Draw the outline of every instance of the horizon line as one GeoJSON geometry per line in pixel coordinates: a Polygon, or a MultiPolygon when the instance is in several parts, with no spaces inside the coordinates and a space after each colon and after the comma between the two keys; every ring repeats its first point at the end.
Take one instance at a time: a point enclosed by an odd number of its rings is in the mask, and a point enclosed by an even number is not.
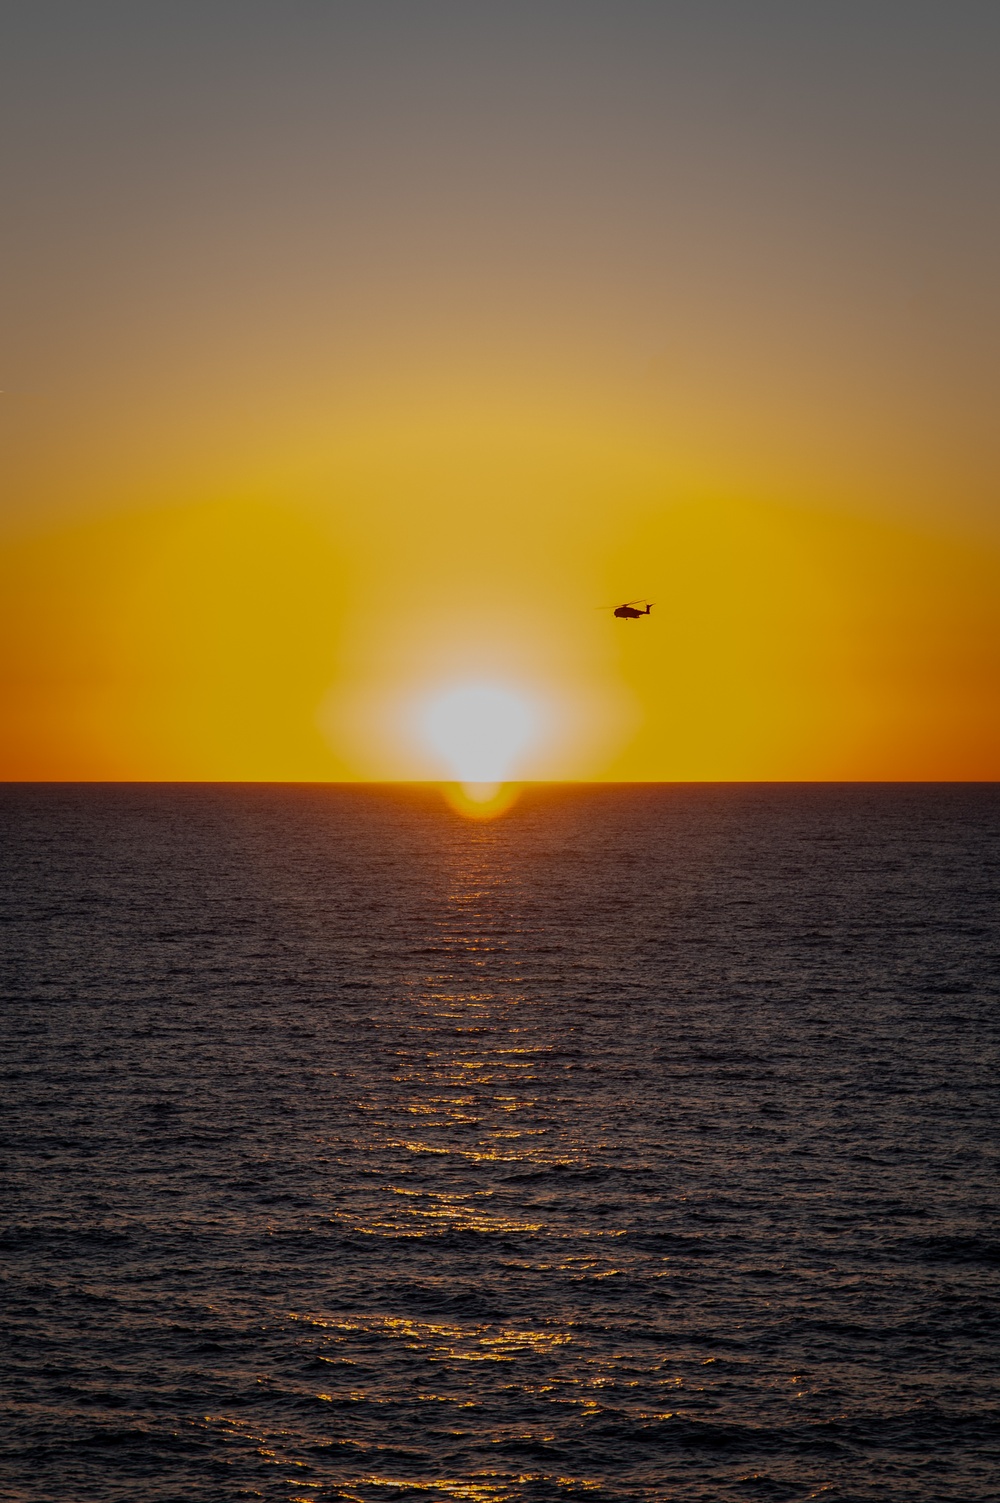
{"type": "MultiPolygon", "coordinates": [[[[507,779],[500,786],[520,789],[569,787],[608,788],[641,787],[861,787],[894,786],[899,787],[1000,786],[1000,777],[902,778],[775,778],[599,779],[507,779]]],[[[0,787],[187,787],[414,788],[439,789],[463,786],[453,779],[360,779],[120,778],[0,778],[0,787]]]]}

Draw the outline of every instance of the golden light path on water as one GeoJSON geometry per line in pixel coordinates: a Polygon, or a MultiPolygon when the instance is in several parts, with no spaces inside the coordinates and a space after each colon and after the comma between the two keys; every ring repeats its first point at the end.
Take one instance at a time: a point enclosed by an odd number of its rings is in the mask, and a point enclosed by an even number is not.
{"type": "MultiPolygon", "coordinates": [[[[520,878],[487,825],[454,842],[447,864],[426,970],[411,975],[405,1005],[414,1015],[403,1035],[396,1035],[390,1087],[376,1090],[356,1103],[361,1120],[354,1150],[381,1168],[378,1188],[336,1215],[352,1233],[414,1244],[451,1236],[546,1239],[540,1267],[554,1275],[588,1282],[619,1277],[624,1272],[615,1254],[626,1228],[613,1224],[585,1234],[593,1243],[585,1252],[550,1211],[513,1216],[507,1178],[555,1170],[587,1173],[602,1142],[590,1140],[548,1103],[542,1078],[560,1052],[559,1039],[533,1003],[520,942],[526,930],[520,878]]],[[[427,1364],[420,1402],[453,1411],[455,1432],[477,1423],[483,1407],[482,1371],[498,1369],[501,1385],[506,1364],[540,1363],[537,1378],[516,1380],[526,1398],[543,1401],[559,1390],[559,1404],[585,1421],[598,1416],[602,1387],[613,1380],[570,1321],[423,1319],[371,1309],[354,1312],[295,1311],[288,1314],[308,1335],[327,1370],[314,1398],[331,1405],[389,1403],[389,1398],[357,1383],[356,1349],[376,1345],[427,1364]],[[464,1371],[457,1393],[453,1376],[464,1371]]],[[[599,1487],[594,1478],[495,1468],[466,1477],[358,1473],[346,1485],[344,1495],[360,1502],[410,1489],[474,1503],[515,1503],[524,1485],[545,1482],[580,1493],[599,1487]]],[[[496,810],[518,790],[498,786],[481,804],[461,788],[447,790],[455,808],[496,810]]],[[[510,1276],[538,1266],[538,1250],[508,1254],[510,1276]]],[[[674,1412],[659,1404],[643,1417],[668,1420],[674,1412]]],[[[657,1387],[674,1392],[675,1380],[659,1379],[657,1387]]]]}

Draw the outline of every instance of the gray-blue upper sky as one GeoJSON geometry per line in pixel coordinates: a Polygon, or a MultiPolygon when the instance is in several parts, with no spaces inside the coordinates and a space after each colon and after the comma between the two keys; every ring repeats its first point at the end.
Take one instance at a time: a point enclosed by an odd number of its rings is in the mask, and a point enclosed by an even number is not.
{"type": "Polygon", "coordinates": [[[986,514],[995,494],[998,51],[1000,9],[970,0],[846,3],[414,0],[121,3],[9,4],[0,20],[0,81],[5,199],[2,387],[12,510],[65,506],[67,466],[88,473],[87,495],[139,493],[166,441],[195,450],[294,443],[291,431],[350,401],[352,383],[478,388],[587,386],[656,415],[690,448],[718,441],[760,479],[783,442],[800,477],[833,469],[845,494],[869,466],[891,503],[986,514]],[[205,430],[206,404],[218,410],[217,439],[205,430]]]}

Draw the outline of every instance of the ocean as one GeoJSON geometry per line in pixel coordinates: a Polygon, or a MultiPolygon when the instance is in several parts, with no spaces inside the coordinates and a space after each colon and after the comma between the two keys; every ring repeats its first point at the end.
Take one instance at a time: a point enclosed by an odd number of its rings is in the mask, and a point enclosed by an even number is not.
{"type": "Polygon", "coordinates": [[[1000,1497],[1000,1181],[998,1177],[1000,785],[530,785],[502,819],[467,822],[425,786],[8,785],[0,790],[3,837],[3,1411],[0,1497],[20,1503],[227,1503],[230,1499],[501,1503],[511,1500],[801,1500],[980,1503],[1000,1497]]]}

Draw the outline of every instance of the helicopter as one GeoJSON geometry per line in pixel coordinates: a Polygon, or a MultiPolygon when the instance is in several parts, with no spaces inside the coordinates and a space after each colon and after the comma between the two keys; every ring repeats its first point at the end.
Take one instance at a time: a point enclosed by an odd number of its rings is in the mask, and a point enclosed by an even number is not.
{"type": "Polygon", "coordinates": [[[654,602],[635,600],[613,607],[605,607],[601,609],[612,609],[614,616],[620,619],[629,620],[637,619],[650,613],[654,602]],[[635,608],[641,604],[645,607],[642,609],[635,608]]]}

